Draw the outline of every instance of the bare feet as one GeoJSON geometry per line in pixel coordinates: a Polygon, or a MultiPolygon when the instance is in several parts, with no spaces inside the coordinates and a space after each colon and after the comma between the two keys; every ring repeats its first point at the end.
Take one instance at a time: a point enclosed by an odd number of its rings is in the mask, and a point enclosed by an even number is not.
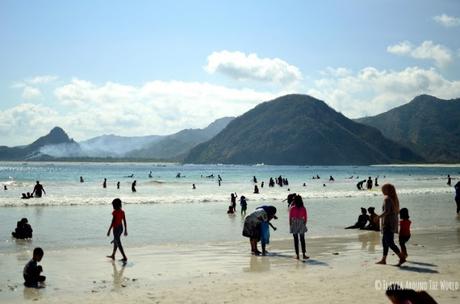
{"type": "Polygon", "coordinates": [[[125,256],[125,258],[118,260],[124,263],[128,262],[127,261],[127,259],[125,256]]]}
{"type": "Polygon", "coordinates": [[[378,262],[375,264],[386,265],[386,260],[383,259],[378,262]]]}
{"type": "Polygon", "coordinates": [[[310,257],[305,255],[304,253],[303,255],[303,259],[306,260],[310,258],[310,257]]]}
{"type": "Polygon", "coordinates": [[[398,262],[397,266],[400,266],[406,262],[406,258],[402,255],[400,257],[399,264],[398,262]]]}
{"type": "Polygon", "coordinates": [[[108,256],[105,257],[112,259],[113,260],[115,260],[115,259],[114,255],[110,255],[108,256]]]}

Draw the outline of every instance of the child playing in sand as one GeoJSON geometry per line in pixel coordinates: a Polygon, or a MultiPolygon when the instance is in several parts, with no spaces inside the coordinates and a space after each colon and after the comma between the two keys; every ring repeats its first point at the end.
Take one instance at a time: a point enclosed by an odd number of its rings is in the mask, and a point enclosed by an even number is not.
{"type": "Polygon", "coordinates": [[[399,239],[399,243],[401,248],[401,252],[404,257],[407,258],[407,250],[405,245],[408,241],[409,240],[411,235],[410,230],[411,221],[409,220],[409,216],[408,209],[406,208],[402,208],[399,213],[400,217],[400,222],[399,239]]]}
{"type": "Polygon", "coordinates": [[[46,279],[46,277],[39,274],[44,270],[40,266],[36,264],[41,261],[44,254],[42,248],[38,247],[33,250],[33,257],[25,266],[23,272],[23,276],[25,281],[24,284],[27,287],[37,288],[42,287],[41,285],[46,279]]]}
{"type": "Polygon", "coordinates": [[[122,209],[122,204],[121,199],[117,198],[112,201],[114,211],[112,213],[113,217],[106,236],[109,236],[112,229],[113,229],[113,234],[114,238],[113,243],[113,251],[111,255],[106,257],[114,260],[117,249],[119,249],[123,257],[122,262],[127,262],[127,258],[124,252],[121,242],[121,236],[123,232],[123,223],[124,225],[124,235],[126,236],[128,235],[127,230],[127,225],[125,216],[125,212],[122,209]]]}

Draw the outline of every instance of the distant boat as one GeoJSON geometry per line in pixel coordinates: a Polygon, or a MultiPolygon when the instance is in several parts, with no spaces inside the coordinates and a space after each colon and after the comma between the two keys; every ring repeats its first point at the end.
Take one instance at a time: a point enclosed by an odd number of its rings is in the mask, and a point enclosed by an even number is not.
{"type": "Polygon", "coordinates": [[[259,163],[255,164],[255,166],[263,166],[266,164],[262,163],[259,163]]]}

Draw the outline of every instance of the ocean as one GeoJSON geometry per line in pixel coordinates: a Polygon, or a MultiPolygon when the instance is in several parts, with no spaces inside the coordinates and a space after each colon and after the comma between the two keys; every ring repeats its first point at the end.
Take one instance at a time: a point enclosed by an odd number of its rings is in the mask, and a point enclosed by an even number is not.
{"type": "Polygon", "coordinates": [[[355,184],[360,180],[378,177],[379,184],[390,183],[394,184],[400,197],[401,207],[408,207],[414,229],[449,229],[459,224],[455,213],[454,188],[446,185],[448,173],[453,177],[453,184],[459,180],[460,166],[333,166],[203,165],[148,163],[132,163],[0,162],[0,252],[11,253],[30,249],[36,246],[54,250],[98,246],[109,246],[111,239],[105,236],[110,223],[112,210],[111,201],[118,197],[122,200],[128,223],[129,236],[123,239],[125,247],[163,244],[247,241],[241,235],[244,217],[239,214],[239,202],[236,214],[230,216],[226,213],[232,191],[248,198],[248,213],[262,205],[273,205],[277,207],[279,219],[273,222],[279,229],[271,234],[274,239],[290,238],[288,226],[286,196],[293,191],[303,196],[308,212],[308,238],[348,236],[357,232],[342,229],[355,223],[362,207],[375,206],[378,213],[381,208],[383,197],[378,186],[372,190],[358,191],[355,184]],[[16,241],[10,237],[17,221],[26,216],[34,231],[33,241],[16,241]],[[21,199],[21,193],[32,192],[36,179],[44,186],[46,194],[43,198],[21,199]],[[289,186],[268,188],[268,178],[281,176],[288,178],[289,186]],[[260,194],[253,194],[253,176],[257,177],[260,194]],[[131,192],[131,182],[137,180],[137,193],[131,192]],[[103,178],[107,178],[107,189],[102,189],[103,178]],[[222,184],[218,185],[217,175],[222,176],[222,184]],[[119,180],[121,185],[120,190],[115,187],[119,180]],[[78,182],[81,175],[85,183],[78,182]],[[318,174],[321,179],[311,179],[318,174]],[[334,181],[329,181],[329,176],[333,176],[334,181]],[[7,186],[8,190],[3,190],[3,185],[7,186]],[[215,178],[206,178],[212,174],[215,178]]]}

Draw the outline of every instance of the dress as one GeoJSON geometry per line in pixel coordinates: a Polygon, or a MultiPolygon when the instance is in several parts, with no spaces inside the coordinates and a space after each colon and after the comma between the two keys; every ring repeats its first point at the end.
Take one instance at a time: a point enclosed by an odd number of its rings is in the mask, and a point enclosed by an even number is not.
{"type": "Polygon", "coordinates": [[[247,216],[245,219],[242,235],[249,238],[258,240],[259,241],[261,237],[261,228],[260,226],[262,222],[266,222],[268,221],[268,217],[266,211],[262,209],[258,209],[247,216]]]}
{"type": "Polygon", "coordinates": [[[294,206],[293,205],[290,209],[289,215],[290,221],[290,233],[295,234],[302,234],[307,232],[306,222],[307,220],[307,215],[306,208],[304,207],[298,208],[294,206]]]}

